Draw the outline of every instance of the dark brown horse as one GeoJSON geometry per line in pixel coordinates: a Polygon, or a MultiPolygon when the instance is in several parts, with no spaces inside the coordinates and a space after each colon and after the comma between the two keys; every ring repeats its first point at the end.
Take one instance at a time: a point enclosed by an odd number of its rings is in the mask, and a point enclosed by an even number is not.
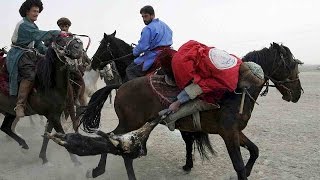
{"type": "MultiPolygon", "coordinates": [[[[246,179],[250,174],[254,164],[259,155],[258,147],[246,137],[242,131],[246,126],[253,110],[255,102],[264,86],[256,87],[252,86],[247,92],[255,99],[245,98],[243,113],[239,115],[239,108],[241,99],[241,95],[233,93],[226,93],[220,104],[221,108],[214,110],[201,112],[201,133],[218,134],[223,138],[234,167],[239,179],[246,179]],[[250,158],[245,166],[240,151],[240,146],[248,149],[250,153],[250,158]]],[[[122,85],[119,89],[115,99],[115,103],[114,107],[119,119],[119,123],[116,129],[112,132],[116,134],[123,134],[137,129],[144,125],[150,118],[156,116],[158,112],[167,107],[162,104],[159,99],[150,86],[148,81],[148,77],[141,77],[128,82],[122,85]]],[[[265,84],[268,88],[269,84],[269,80],[273,82],[276,88],[280,91],[283,96],[282,98],[287,101],[296,103],[300,98],[302,89],[298,75],[298,65],[302,63],[294,58],[288,47],[274,43],[268,48],[264,48],[261,50],[248,53],[243,59],[243,61],[251,61],[260,65],[265,73],[265,84]]],[[[85,129],[90,130],[99,126],[101,109],[108,95],[115,86],[107,86],[95,93],[90,100],[88,108],[85,113],[82,120],[85,129]]],[[[184,169],[189,170],[192,168],[192,145],[195,138],[193,133],[197,131],[194,127],[191,117],[187,117],[176,121],[176,128],[184,132],[183,137],[186,143],[187,157],[184,169]]],[[[107,154],[102,154],[98,166],[89,174],[95,177],[105,172],[107,154]]],[[[136,179],[132,165],[133,159],[123,156],[129,179],[136,179]]],[[[208,147],[211,147],[208,140],[204,140],[208,147]]]]}
{"type": "MultiPolygon", "coordinates": [[[[37,69],[35,83],[35,88],[36,90],[30,93],[27,104],[26,115],[31,115],[35,114],[44,115],[48,120],[46,128],[46,132],[51,132],[53,128],[58,132],[64,133],[60,121],[60,116],[66,106],[67,88],[69,77],[69,68],[75,64],[74,61],[82,56],[83,49],[83,45],[81,40],[72,36],[65,37],[57,36],[53,42],[53,47],[50,47],[46,53],[45,57],[37,64],[37,69]]],[[[0,129],[7,134],[16,141],[17,141],[22,148],[27,149],[29,148],[24,139],[15,134],[11,129],[12,123],[15,118],[15,113],[14,108],[16,104],[16,96],[9,96],[1,92],[0,93],[0,112],[5,115],[5,117],[0,129]]],[[[39,156],[43,161],[43,163],[48,162],[46,155],[46,151],[48,142],[48,138],[45,136],[39,156]]],[[[78,164],[79,163],[75,156],[70,154],[73,161],[78,164]]]]}

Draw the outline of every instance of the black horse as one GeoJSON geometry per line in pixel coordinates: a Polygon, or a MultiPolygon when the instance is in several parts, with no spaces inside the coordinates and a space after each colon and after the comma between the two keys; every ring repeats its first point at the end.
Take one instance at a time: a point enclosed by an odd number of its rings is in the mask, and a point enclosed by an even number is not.
{"type": "Polygon", "coordinates": [[[116,78],[118,83],[121,84],[127,81],[126,72],[126,70],[127,66],[133,62],[133,56],[131,55],[133,47],[128,44],[122,40],[116,37],[115,38],[116,32],[115,30],[112,34],[108,35],[105,32],[103,39],[100,41],[100,45],[95,53],[92,58],[92,60],[91,67],[95,70],[99,70],[103,69],[106,65],[110,63],[112,66],[113,71],[115,72],[116,78]]]}
{"type": "MultiPolygon", "coordinates": [[[[60,116],[66,105],[67,89],[69,78],[69,69],[75,65],[75,59],[79,59],[82,55],[83,51],[83,45],[82,41],[74,36],[70,35],[66,37],[59,36],[54,39],[51,47],[47,50],[44,58],[38,62],[36,69],[37,69],[34,89],[37,91],[32,91],[29,96],[26,111],[26,115],[31,115],[35,114],[44,115],[48,120],[45,132],[51,132],[53,128],[58,132],[65,133],[60,122],[60,116]]],[[[15,113],[14,108],[16,104],[16,96],[8,96],[7,94],[0,92],[0,112],[5,115],[5,117],[0,129],[18,142],[21,147],[25,149],[29,148],[24,139],[15,134],[11,129],[12,124],[16,116],[15,113]]],[[[46,151],[49,139],[45,136],[43,142],[39,157],[43,159],[43,163],[48,162],[46,155],[46,151]]],[[[73,154],[70,154],[74,163],[79,164],[79,162],[73,154]]]]}

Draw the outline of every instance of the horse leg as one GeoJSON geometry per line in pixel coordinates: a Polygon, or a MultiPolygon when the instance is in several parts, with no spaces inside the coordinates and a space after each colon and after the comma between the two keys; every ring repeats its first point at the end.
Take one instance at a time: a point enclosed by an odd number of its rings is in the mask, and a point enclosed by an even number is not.
{"type": "Polygon", "coordinates": [[[91,169],[87,171],[87,175],[86,173],[87,178],[95,178],[103,174],[104,173],[105,173],[106,162],[107,158],[107,154],[101,154],[101,157],[97,167],[91,170],[91,169]]]}
{"type": "Polygon", "coordinates": [[[109,95],[109,104],[112,104],[112,100],[113,96],[112,95],[112,90],[109,95]]]}
{"type": "Polygon", "coordinates": [[[189,172],[191,171],[191,168],[193,168],[192,150],[192,148],[194,140],[192,135],[193,134],[188,132],[182,131],[180,131],[183,139],[186,145],[186,164],[182,167],[184,171],[189,172]]]}
{"type": "Polygon", "coordinates": [[[11,128],[12,132],[13,132],[20,137],[22,137],[16,130],[16,126],[17,124],[20,120],[21,119],[16,117],[12,123],[11,128]]]}
{"type": "Polygon", "coordinates": [[[133,159],[126,157],[123,156],[124,161],[128,177],[129,180],[136,180],[136,179],[133,167],[133,159]]]}
{"type": "MultiPolygon", "coordinates": [[[[45,134],[43,137],[43,141],[41,149],[39,156],[39,158],[41,158],[43,162],[43,164],[47,163],[48,161],[47,157],[46,156],[46,151],[49,140],[49,139],[45,134]]],[[[48,119],[45,127],[45,130],[44,135],[46,132],[51,133],[51,132],[53,128],[53,125],[52,124],[48,119]]]]}
{"type": "Polygon", "coordinates": [[[246,170],[244,164],[240,150],[240,145],[239,132],[234,130],[229,130],[222,135],[222,137],[226,145],[228,153],[230,157],[234,168],[237,173],[238,179],[241,180],[247,180],[246,170]]]}
{"type": "Polygon", "coordinates": [[[259,155],[259,150],[257,146],[252,142],[241,132],[240,133],[240,146],[241,146],[249,150],[250,154],[250,157],[245,167],[246,169],[246,173],[247,177],[251,175],[250,174],[252,170],[254,164],[259,155]]]}
{"type": "Polygon", "coordinates": [[[79,101],[81,106],[86,106],[87,105],[87,101],[85,95],[85,84],[83,80],[81,82],[81,86],[79,90],[79,97],[78,95],[79,101]]]}
{"type": "MultiPolygon", "coordinates": [[[[51,120],[53,127],[57,133],[61,133],[65,134],[65,133],[62,127],[60,119],[60,113],[59,113],[55,115],[51,118],[48,118],[50,123],[50,119],[51,120]]],[[[74,164],[76,166],[82,165],[81,164],[81,163],[77,158],[75,154],[69,153],[71,160],[74,164]]]]}
{"type": "Polygon", "coordinates": [[[5,116],[4,120],[0,128],[0,129],[12,138],[19,143],[20,146],[24,149],[29,149],[29,148],[24,139],[23,139],[13,132],[11,128],[12,128],[12,124],[16,117],[16,116],[6,113],[5,116]]]}

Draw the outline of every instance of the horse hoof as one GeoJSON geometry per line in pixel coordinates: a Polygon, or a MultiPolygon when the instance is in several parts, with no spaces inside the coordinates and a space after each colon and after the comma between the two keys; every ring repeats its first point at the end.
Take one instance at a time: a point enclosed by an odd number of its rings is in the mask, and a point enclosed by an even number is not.
{"type": "Polygon", "coordinates": [[[27,154],[28,153],[28,149],[22,148],[20,150],[22,154],[27,154]]]}
{"type": "Polygon", "coordinates": [[[188,173],[191,171],[192,167],[190,167],[186,165],[182,167],[183,170],[188,173]]]}
{"type": "Polygon", "coordinates": [[[88,171],[87,169],[86,177],[89,178],[93,178],[92,172],[93,174],[93,169],[89,169],[88,171]]]}
{"type": "Polygon", "coordinates": [[[48,164],[48,162],[47,158],[44,158],[40,157],[42,160],[42,164],[44,165],[48,164]]]}
{"type": "Polygon", "coordinates": [[[30,147],[26,144],[22,144],[21,147],[23,149],[28,150],[29,148],[30,147]]]}

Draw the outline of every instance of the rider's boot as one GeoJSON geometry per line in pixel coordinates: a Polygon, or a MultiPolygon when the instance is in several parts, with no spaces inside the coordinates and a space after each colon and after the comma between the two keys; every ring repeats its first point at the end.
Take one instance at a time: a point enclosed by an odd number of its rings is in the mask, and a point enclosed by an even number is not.
{"type": "Polygon", "coordinates": [[[29,81],[25,79],[23,79],[20,83],[18,94],[16,106],[14,109],[16,113],[16,117],[19,118],[23,117],[25,116],[25,112],[24,112],[26,104],[28,97],[29,94],[33,86],[33,82],[29,81]]]}
{"type": "Polygon", "coordinates": [[[187,116],[192,115],[199,112],[199,111],[203,111],[215,109],[219,108],[219,105],[217,104],[211,104],[206,102],[199,99],[195,99],[188,102],[181,106],[179,110],[176,112],[169,115],[163,120],[167,125],[170,131],[174,131],[175,127],[175,121],[187,116]]]}

